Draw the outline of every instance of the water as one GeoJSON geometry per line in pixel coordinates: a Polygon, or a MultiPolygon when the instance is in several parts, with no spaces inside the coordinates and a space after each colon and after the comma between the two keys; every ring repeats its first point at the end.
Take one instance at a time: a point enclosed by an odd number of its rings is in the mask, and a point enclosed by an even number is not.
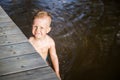
{"type": "Polygon", "coordinates": [[[119,61],[120,59],[120,49],[119,51],[120,43],[120,15],[119,5],[117,1],[112,0],[106,1],[108,0],[0,0],[0,4],[5,10],[8,14],[13,20],[20,28],[28,38],[31,34],[31,27],[32,17],[37,10],[45,10],[51,13],[53,19],[51,27],[52,27],[52,31],[48,34],[53,37],[56,43],[56,47],[58,56],[60,61],[60,68],[61,76],[63,80],[111,80],[117,80],[115,79],[119,76],[117,73],[120,69],[119,61]]]}

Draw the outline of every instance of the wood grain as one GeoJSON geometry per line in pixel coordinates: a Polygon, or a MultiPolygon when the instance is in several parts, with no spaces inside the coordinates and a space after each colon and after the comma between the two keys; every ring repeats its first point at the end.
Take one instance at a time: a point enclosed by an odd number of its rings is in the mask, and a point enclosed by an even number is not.
{"type": "Polygon", "coordinates": [[[26,71],[20,72],[16,74],[12,74],[3,76],[0,77],[0,80],[58,80],[58,77],[57,79],[56,75],[50,67],[46,67],[42,68],[38,68],[26,71]]]}
{"type": "Polygon", "coordinates": [[[33,50],[33,46],[28,42],[26,42],[22,43],[16,44],[4,46],[0,46],[0,59],[10,57],[17,56],[25,54],[35,53],[36,52],[34,48],[33,50]]]}
{"type": "Polygon", "coordinates": [[[2,59],[0,61],[0,75],[5,75],[18,72],[24,71],[37,68],[48,66],[46,63],[45,65],[45,63],[42,59],[38,53],[31,53],[33,54],[28,54],[20,56],[13,57],[2,59]]]}

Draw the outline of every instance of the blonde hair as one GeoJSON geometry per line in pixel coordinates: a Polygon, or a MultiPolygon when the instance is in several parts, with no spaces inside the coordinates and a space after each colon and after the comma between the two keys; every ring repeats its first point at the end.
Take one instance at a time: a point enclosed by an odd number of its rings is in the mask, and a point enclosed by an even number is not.
{"type": "Polygon", "coordinates": [[[52,16],[51,18],[51,14],[45,11],[38,11],[34,16],[34,20],[36,18],[40,18],[49,17],[51,21],[52,16]]]}

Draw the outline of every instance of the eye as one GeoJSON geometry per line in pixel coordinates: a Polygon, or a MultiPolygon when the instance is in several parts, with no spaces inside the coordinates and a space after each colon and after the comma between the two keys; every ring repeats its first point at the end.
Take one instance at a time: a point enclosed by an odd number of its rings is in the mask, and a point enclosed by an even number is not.
{"type": "Polygon", "coordinates": [[[38,28],[38,26],[33,26],[33,28],[38,28]]]}
{"type": "Polygon", "coordinates": [[[40,29],[45,29],[42,27],[40,27],[40,29]]]}

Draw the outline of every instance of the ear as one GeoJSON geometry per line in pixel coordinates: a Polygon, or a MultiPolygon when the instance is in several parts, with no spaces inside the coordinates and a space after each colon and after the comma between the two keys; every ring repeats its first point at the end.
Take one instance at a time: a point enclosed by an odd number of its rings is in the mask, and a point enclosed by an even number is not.
{"type": "Polygon", "coordinates": [[[51,27],[48,27],[47,32],[48,34],[51,30],[51,27]]]}

